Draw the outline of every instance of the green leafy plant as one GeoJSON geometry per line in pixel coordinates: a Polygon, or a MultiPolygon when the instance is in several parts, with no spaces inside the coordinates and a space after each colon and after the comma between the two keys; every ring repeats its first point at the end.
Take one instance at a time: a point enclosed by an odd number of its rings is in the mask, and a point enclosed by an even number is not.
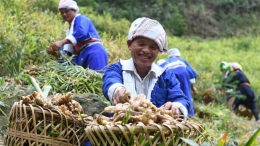
{"type": "Polygon", "coordinates": [[[260,128],[258,128],[258,129],[250,138],[245,145],[246,146],[253,146],[255,143],[257,139],[257,138],[260,134],[260,128]]]}
{"type": "Polygon", "coordinates": [[[121,122],[122,125],[124,125],[128,123],[130,116],[130,112],[131,112],[129,108],[128,110],[124,116],[121,122]]]}
{"type": "Polygon", "coordinates": [[[2,107],[5,107],[9,105],[7,105],[2,101],[0,101],[0,113],[4,115],[4,116],[8,116],[6,114],[2,109],[2,107]]]}
{"type": "MultiPolygon", "coordinates": [[[[162,22],[166,30],[173,29],[178,35],[187,34],[185,31],[189,31],[192,25],[195,24],[192,30],[195,32],[195,28],[204,28],[196,30],[198,33],[211,27],[206,26],[216,26],[221,29],[208,29],[216,34],[215,30],[219,30],[221,36],[225,36],[225,38],[202,39],[198,37],[189,38],[172,36],[167,33],[168,37],[169,48],[176,47],[180,49],[183,58],[187,60],[197,72],[198,76],[196,83],[201,92],[211,86],[215,87],[221,83],[221,73],[218,68],[220,61],[238,61],[243,67],[243,71],[250,80],[250,85],[257,95],[260,96],[260,81],[257,76],[260,74],[259,65],[260,40],[259,33],[259,10],[260,6],[257,0],[240,0],[236,1],[224,0],[204,3],[203,1],[157,1],[153,0],[137,1],[126,1],[128,0],[105,2],[88,0],[90,3],[80,0],[78,4],[87,5],[93,4],[93,6],[87,7],[81,7],[81,13],[90,17],[96,26],[102,39],[102,41],[109,54],[109,64],[116,62],[119,58],[126,59],[130,58],[130,54],[126,44],[127,34],[131,21],[140,16],[149,16],[162,22]],[[203,19],[196,19],[200,22],[204,22],[203,24],[191,23],[195,16],[203,19]],[[138,9],[140,5],[144,9],[138,9]],[[171,28],[172,23],[176,24],[171,28]],[[212,20],[217,20],[217,24],[212,20]],[[174,20],[169,18],[177,18],[174,20]]],[[[32,65],[40,65],[38,70],[39,74],[37,79],[43,87],[46,84],[50,83],[55,87],[52,92],[60,92],[75,90],[78,92],[93,92],[101,94],[101,79],[100,77],[92,82],[87,78],[81,77],[82,73],[77,74],[78,68],[51,68],[52,72],[45,65],[54,58],[46,54],[45,49],[49,44],[51,38],[57,40],[63,38],[67,24],[64,23],[57,10],[58,0],[38,1],[7,0],[5,1],[0,1],[0,21],[0,54],[3,54],[0,58],[0,76],[9,76],[15,78],[17,84],[22,85],[19,83],[29,84],[26,79],[23,69],[32,65]],[[66,73],[71,74],[72,79],[64,77],[66,73]],[[90,84],[83,84],[86,82],[90,84]]],[[[215,130],[207,129],[206,133],[213,145],[217,145],[219,141],[219,135],[225,134],[226,121],[230,121],[229,133],[225,144],[237,143],[243,146],[247,141],[247,134],[255,130],[247,125],[255,125],[254,121],[249,121],[242,117],[235,116],[224,106],[225,102],[216,102],[206,105],[202,104],[199,95],[194,96],[194,102],[196,110],[196,117],[200,123],[203,123],[206,128],[210,127],[215,130]]],[[[13,91],[19,87],[13,83],[5,84],[3,77],[0,81],[1,88],[0,93],[1,99],[13,96],[13,91]]],[[[225,100],[218,91],[211,94],[219,99],[225,100]]],[[[167,54],[159,54],[158,58],[167,58],[167,54]]],[[[254,141],[254,145],[259,145],[259,141],[254,141]]],[[[5,107],[1,104],[0,110],[5,107]]],[[[260,104],[258,99],[257,103],[260,108],[260,104]]]]}
{"type": "Polygon", "coordinates": [[[218,143],[218,146],[225,146],[227,137],[228,136],[228,132],[229,122],[227,122],[226,126],[226,130],[222,137],[221,138],[218,143]]]}

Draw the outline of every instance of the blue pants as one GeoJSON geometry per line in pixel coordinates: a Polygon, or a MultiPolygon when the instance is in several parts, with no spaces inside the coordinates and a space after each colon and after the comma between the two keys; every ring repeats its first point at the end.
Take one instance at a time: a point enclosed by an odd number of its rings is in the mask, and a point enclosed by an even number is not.
{"type": "Polygon", "coordinates": [[[94,44],[89,46],[85,46],[87,47],[83,49],[79,55],[73,57],[72,62],[73,62],[78,65],[83,67],[84,68],[88,68],[94,70],[100,70],[107,66],[108,62],[108,55],[106,49],[102,46],[104,45],[97,43],[99,44],[94,44]]]}
{"type": "Polygon", "coordinates": [[[83,145],[86,146],[91,146],[91,145],[90,141],[88,141],[83,145]]]}

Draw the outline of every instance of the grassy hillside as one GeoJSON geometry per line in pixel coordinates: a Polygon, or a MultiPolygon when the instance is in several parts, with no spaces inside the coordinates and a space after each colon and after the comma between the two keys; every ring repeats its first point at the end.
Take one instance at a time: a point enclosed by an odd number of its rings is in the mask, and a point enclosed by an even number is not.
{"type": "MultiPolygon", "coordinates": [[[[260,93],[260,89],[258,85],[260,84],[259,77],[259,70],[260,68],[258,64],[260,60],[259,56],[260,47],[259,49],[260,42],[259,44],[260,37],[251,37],[235,38],[212,40],[206,40],[186,39],[174,37],[169,37],[169,48],[173,48],[176,47],[180,49],[183,58],[184,58],[195,68],[198,73],[202,75],[206,73],[207,74],[212,74],[213,77],[208,80],[213,84],[216,83],[219,79],[221,73],[219,69],[219,65],[221,61],[226,61],[231,62],[235,61],[241,64],[245,73],[248,77],[251,82],[253,88],[258,95],[260,93]]],[[[168,55],[160,55],[160,58],[164,58],[168,55]]]]}
{"type": "Polygon", "coordinates": [[[212,38],[227,37],[237,36],[237,37],[250,35],[255,36],[260,34],[258,27],[260,23],[259,19],[260,13],[260,4],[259,0],[213,0],[215,1],[197,0],[192,1],[190,0],[173,0],[169,1],[161,0],[134,0],[128,1],[130,0],[111,1],[95,0],[96,3],[86,3],[82,0],[76,0],[82,5],[91,6],[100,13],[105,12],[109,12],[115,18],[126,18],[132,22],[136,17],[147,16],[158,20],[165,26],[167,31],[172,34],[176,36],[184,36],[188,37],[197,36],[205,38],[212,37],[212,38]]]}
{"type": "MultiPolygon", "coordinates": [[[[216,87],[220,85],[221,74],[219,70],[219,64],[221,60],[238,62],[243,66],[243,70],[251,82],[252,87],[258,96],[260,95],[260,80],[259,82],[260,69],[259,65],[260,59],[259,55],[260,49],[260,36],[252,37],[229,38],[205,40],[194,38],[175,37],[168,35],[169,48],[179,48],[183,58],[189,62],[197,72],[199,77],[196,84],[199,88],[200,95],[194,97],[196,110],[196,121],[202,123],[206,129],[205,135],[209,137],[209,141],[214,146],[225,131],[227,121],[230,121],[229,135],[227,140],[230,145],[236,143],[242,145],[248,140],[248,136],[252,135],[257,127],[253,120],[248,120],[242,117],[238,117],[232,114],[225,106],[225,100],[219,92],[214,92],[212,96],[215,96],[219,101],[204,105],[201,96],[207,88],[214,86],[216,87]]],[[[8,1],[0,1],[0,55],[0,77],[17,77],[21,71],[25,68],[32,65],[44,65],[54,59],[45,52],[45,49],[49,44],[51,38],[58,40],[64,37],[67,24],[63,22],[57,10],[58,0],[48,0],[50,1],[37,0],[26,1],[20,0],[10,0],[8,1]]],[[[93,22],[96,26],[100,34],[104,44],[109,53],[109,64],[115,62],[120,58],[126,59],[130,57],[126,45],[126,40],[130,22],[125,19],[115,20],[109,13],[99,14],[89,7],[80,7],[80,12],[85,15],[91,18],[93,22]]],[[[7,97],[2,94],[4,88],[0,88],[0,100],[7,97]]],[[[167,54],[160,54],[158,58],[167,58],[167,54]]]]}

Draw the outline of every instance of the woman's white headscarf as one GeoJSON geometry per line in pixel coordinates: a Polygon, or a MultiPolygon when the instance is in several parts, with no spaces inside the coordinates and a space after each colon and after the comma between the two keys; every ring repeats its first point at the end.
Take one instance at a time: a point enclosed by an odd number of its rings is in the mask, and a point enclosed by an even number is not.
{"type": "Polygon", "coordinates": [[[176,57],[180,57],[181,55],[181,54],[178,48],[172,48],[174,49],[170,49],[168,52],[168,58],[176,57]]]}
{"type": "Polygon", "coordinates": [[[79,12],[79,8],[76,2],[72,0],[60,0],[58,7],[58,9],[63,8],[72,9],[76,10],[76,14],[77,13],[79,12]]]}
{"type": "Polygon", "coordinates": [[[128,35],[128,40],[132,40],[136,37],[140,36],[148,38],[154,40],[157,44],[159,46],[160,52],[166,52],[168,44],[167,39],[166,33],[164,29],[160,23],[156,20],[151,19],[146,17],[142,17],[135,20],[131,25],[128,35]]]}

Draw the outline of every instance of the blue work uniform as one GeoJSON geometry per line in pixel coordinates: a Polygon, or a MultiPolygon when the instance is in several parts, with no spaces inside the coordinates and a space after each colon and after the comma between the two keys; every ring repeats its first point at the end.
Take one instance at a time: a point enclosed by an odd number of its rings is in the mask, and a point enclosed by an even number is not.
{"type": "Polygon", "coordinates": [[[172,62],[167,61],[160,65],[162,67],[166,67],[168,71],[169,70],[173,72],[178,80],[179,80],[181,89],[188,98],[190,103],[190,111],[188,111],[189,118],[190,117],[194,116],[194,109],[192,97],[191,92],[191,86],[190,77],[186,68],[187,66],[182,62],[178,60],[175,60],[171,59],[172,62]]]}
{"type": "MultiPolygon", "coordinates": [[[[188,97],[184,95],[183,91],[181,90],[179,81],[178,81],[173,72],[166,70],[164,70],[159,74],[155,80],[151,90],[149,94],[150,96],[150,100],[156,107],[160,107],[167,102],[177,102],[182,104],[187,110],[188,111],[190,111],[190,103],[188,97]]],[[[114,84],[120,83],[126,86],[129,86],[130,82],[124,82],[124,80],[129,81],[131,81],[129,79],[125,79],[123,78],[123,74],[130,74],[133,72],[131,71],[122,69],[122,65],[120,62],[116,62],[118,63],[112,64],[107,68],[105,70],[103,77],[103,82],[102,91],[104,96],[109,100],[108,93],[109,88],[114,84]]],[[[157,70],[158,68],[159,71],[160,67],[154,64],[152,64],[158,67],[157,70]]],[[[127,61],[130,62],[130,60],[127,61]]],[[[138,88],[140,87],[135,87],[138,88]]]]}
{"type": "Polygon", "coordinates": [[[84,68],[87,68],[95,70],[100,70],[107,66],[108,62],[108,55],[106,50],[102,44],[101,40],[95,27],[92,22],[89,18],[79,14],[77,14],[66,33],[66,38],[71,41],[72,44],[67,44],[63,46],[62,50],[66,52],[68,52],[68,54],[73,54],[72,62],[84,68]]]}

